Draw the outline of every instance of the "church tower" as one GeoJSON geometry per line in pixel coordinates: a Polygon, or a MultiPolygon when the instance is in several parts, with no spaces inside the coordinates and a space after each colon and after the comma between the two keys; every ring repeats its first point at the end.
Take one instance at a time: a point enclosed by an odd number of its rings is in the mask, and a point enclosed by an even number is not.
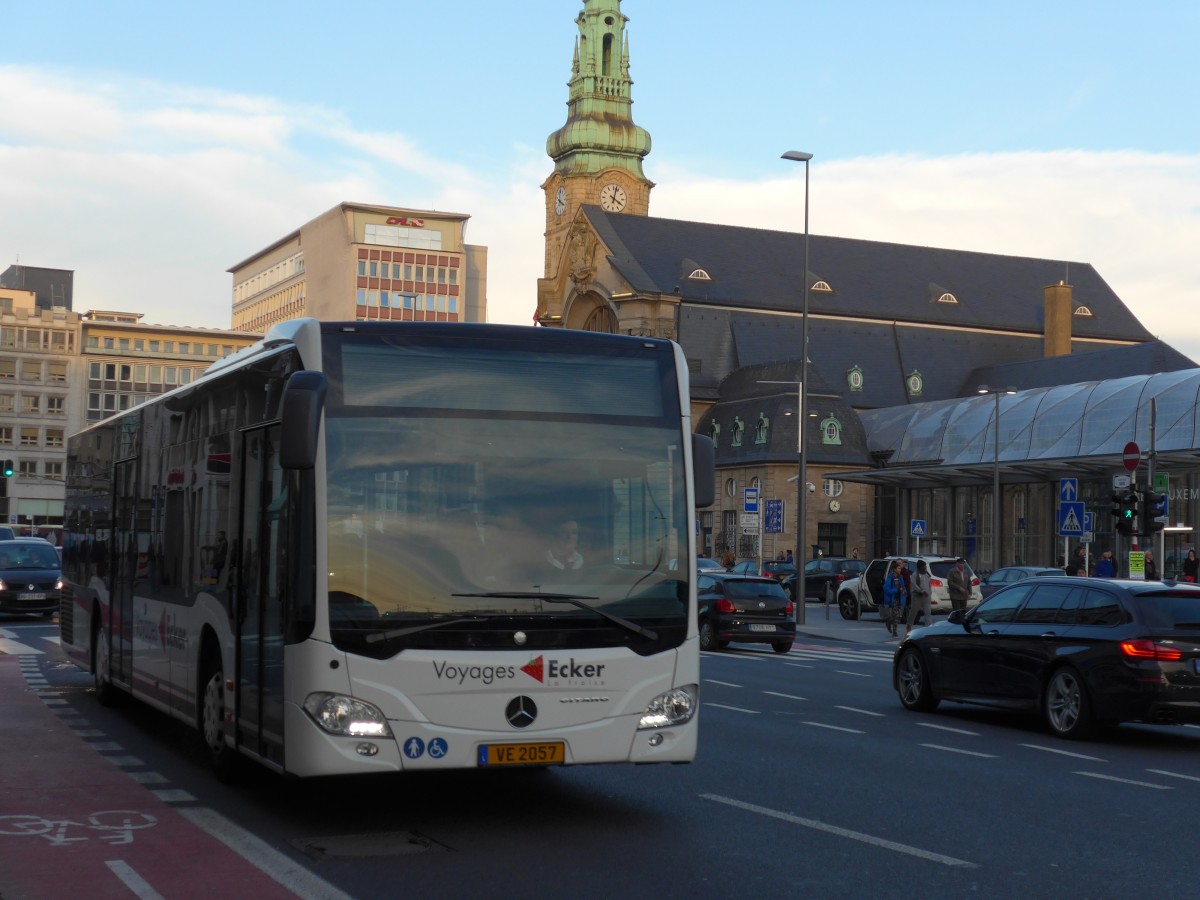
{"type": "Polygon", "coordinates": [[[584,7],[576,19],[579,31],[574,48],[566,123],[547,138],[547,153],[554,161],[554,171],[542,185],[546,206],[545,278],[554,278],[580,205],[595,204],[610,212],[648,216],[649,196],[653,184],[643,175],[642,160],[651,150],[650,135],[631,120],[631,80],[629,76],[629,44],[619,0],[584,0],[584,7]]]}

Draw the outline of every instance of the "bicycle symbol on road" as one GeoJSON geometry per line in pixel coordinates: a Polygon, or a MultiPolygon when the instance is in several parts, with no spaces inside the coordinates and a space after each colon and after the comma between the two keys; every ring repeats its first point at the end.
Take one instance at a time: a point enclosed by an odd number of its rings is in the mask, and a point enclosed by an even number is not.
{"type": "Polygon", "coordinates": [[[102,832],[99,839],[115,845],[129,844],[133,843],[133,831],[154,826],[158,823],[154,816],[146,813],[126,810],[112,810],[91,813],[85,822],[63,819],[47,819],[33,814],[0,816],[0,835],[41,837],[57,846],[89,840],[89,836],[67,836],[70,829],[84,829],[102,832]]]}

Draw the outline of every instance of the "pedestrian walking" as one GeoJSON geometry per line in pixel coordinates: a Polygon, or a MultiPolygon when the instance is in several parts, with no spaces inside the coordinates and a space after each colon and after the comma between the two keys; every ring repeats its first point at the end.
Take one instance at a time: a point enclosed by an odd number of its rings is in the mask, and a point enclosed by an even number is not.
{"type": "Polygon", "coordinates": [[[919,618],[922,625],[930,625],[932,620],[931,599],[931,578],[926,561],[922,559],[917,561],[916,571],[911,580],[911,592],[906,619],[906,638],[910,635],[913,627],[919,618]]]}
{"type": "Polygon", "coordinates": [[[881,616],[890,634],[894,636],[898,635],[898,626],[907,600],[903,575],[903,559],[894,559],[885,578],[883,589],[884,608],[881,616]]]}
{"type": "Polygon", "coordinates": [[[1182,565],[1183,580],[1187,582],[1195,583],[1200,575],[1200,562],[1195,549],[1189,549],[1186,557],[1182,565]]]}
{"type": "Polygon", "coordinates": [[[965,610],[970,596],[970,580],[965,567],[965,559],[958,558],[949,573],[947,579],[948,591],[953,610],[965,610]]]}
{"type": "Polygon", "coordinates": [[[1159,581],[1159,575],[1157,566],[1152,550],[1146,550],[1144,558],[1144,578],[1148,581],[1159,581]]]}
{"type": "Polygon", "coordinates": [[[1100,578],[1116,578],[1116,572],[1111,550],[1106,549],[1102,554],[1101,558],[1097,561],[1095,569],[1095,577],[1100,578]]]}

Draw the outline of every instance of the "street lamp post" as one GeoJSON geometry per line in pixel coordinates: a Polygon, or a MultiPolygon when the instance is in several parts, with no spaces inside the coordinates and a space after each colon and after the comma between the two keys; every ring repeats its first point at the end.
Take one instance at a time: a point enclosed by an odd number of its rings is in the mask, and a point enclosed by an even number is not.
{"type": "Polygon", "coordinates": [[[993,569],[999,568],[1001,564],[1001,501],[999,467],[999,433],[1000,399],[1002,394],[1012,395],[1016,393],[1016,389],[1011,387],[1005,388],[991,388],[986,385],[981,385],[977,390],[980,395],[993,394],[995,402],[994,421],[993,498],[993,569]]]}
{"type": "Polygon", "coordinates": [[[805,173],[804,206],[804,232],[803,259],[801,377],[798,387],[798,410],[797,549],[796,556],[798,592],[797,623],[804,624],[805,616],[806,583],[804,574],[807,555],[806,532],[806,467],[804,429],[806,415],[807,357],[809,342],[809,315],[809,164],[814,156],[809,152],[791,150],[784,153],[781,158],[792,161],[803,162],[805,173]]]}

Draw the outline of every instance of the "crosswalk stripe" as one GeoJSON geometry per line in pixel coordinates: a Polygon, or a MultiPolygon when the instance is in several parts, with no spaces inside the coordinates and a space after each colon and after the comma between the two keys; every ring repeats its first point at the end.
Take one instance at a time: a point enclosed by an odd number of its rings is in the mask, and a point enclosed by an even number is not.
{"type": "Polygon", "coordinates": [[[11,655],[43,655],[43,651],[20,642],[6,637],[0,637],[0,653],[11,655]]]}

